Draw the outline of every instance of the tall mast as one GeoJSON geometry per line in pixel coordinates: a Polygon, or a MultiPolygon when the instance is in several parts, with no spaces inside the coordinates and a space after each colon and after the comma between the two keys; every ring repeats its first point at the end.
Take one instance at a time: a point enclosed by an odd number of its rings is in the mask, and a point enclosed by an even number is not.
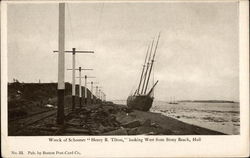
{"type": "Polygon", "coordinates": [[[151,73],[153,65],[156,52],[157,49],[160,36],[160,33],[159,33],[157,41],[155,48],[155,49],[151,62],[149,73],[146,84],[145,90],[144,91],[144,95],[146,92],[147,88],[151,73]]]}
{"type": "Polygon", "coordinates": [[[142,80],[143,74],[144,74],[144,70],[145,68],[148,55],[148,54],[150,47],[150,43],[148,46],[146,55],[145,60],[144,62],[142,71],[139,84],[138,88],[136,92],[139,93],[142,80]]]}
{"type": "Polygon", "coordinates": [[[146,80],[146,78],[149,66],[151,57],[152,51],[154,41],[153,39],[151,46],[150,52],[148,60],[146,69],[144,78],[143,82],[142,91],[141,89],[141,94],[143,94],[145,84],[146,80]]]}

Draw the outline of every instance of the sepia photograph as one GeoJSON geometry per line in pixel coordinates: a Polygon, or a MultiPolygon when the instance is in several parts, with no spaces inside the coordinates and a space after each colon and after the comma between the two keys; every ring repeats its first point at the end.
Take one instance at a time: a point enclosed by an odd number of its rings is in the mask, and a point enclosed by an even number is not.
{"type": "Polygon", "coordinates": [[[239,134],[239,125],[240,121],[239,112],[239,86],[238,11],[238,3],[229,3],[132,3],[91,3],[83,4],[67,3],[53,4],[8,4],[8,124],[8,136],[39,135],[135,135],[139,134],[164,135],[206,135],[227,134],[232,135],[239,134]]]}
{"type": "MultiPolygon", "coordinates": [[[[242,120],[241,109],[250,106],[241,103],[240,90],[240,30],[239,1],[155,1],[87,1],[83,2],[75,1],[54,1],[10,3],[6,4],[6,81],[0,83],[6,85],[7,98],[6,107],[7,136],[11,138],[41,136],[226,136],[242,136],[242,120]]],[[[185,137],[179,137],[178,141],[190,141],[185,137]]],[[[201,138],[197,137],[191,141],[200,141],[201,138]]],[[[50,137],[52,142],[58,137],[50,137]]],[[[80,137],[72,137],[77,141],[80,137]]]]}

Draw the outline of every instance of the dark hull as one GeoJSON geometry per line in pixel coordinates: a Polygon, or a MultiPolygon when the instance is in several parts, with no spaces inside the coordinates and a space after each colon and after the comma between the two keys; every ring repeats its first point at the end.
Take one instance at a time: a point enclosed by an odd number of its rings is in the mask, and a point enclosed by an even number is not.
{"type": "Polygon", "coordinates": [[[136,96],[129,96],[127,100],[127,105],[129,108],[138,110],[143,111],[149,111],[149,110],[152,106],[153,100],[154,98],[149,96],[143,95],[140,96],[140,95],[136,96]]]}

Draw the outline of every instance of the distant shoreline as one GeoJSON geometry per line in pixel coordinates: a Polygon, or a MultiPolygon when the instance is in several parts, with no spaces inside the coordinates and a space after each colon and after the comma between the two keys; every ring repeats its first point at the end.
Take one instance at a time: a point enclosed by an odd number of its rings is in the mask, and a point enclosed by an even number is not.
{"type": "Polygon", "coordinates": [[[177,102],[191,102],[206,103],[239,103],[235,101],[221,100],[181,100],[177,102]]]}
{"type": "MultiPolygon", "coordinates": [[[[240,103],[236,101],[222,100],[180,100],[175,102],[190,102],[193,103],[191,102],[198,103],[240,103]]],[[[162,102],[170,102],[168,101],[155,100],[157,103],[157,101],[162,102]]],[[[125,100],[111,100],[114,101],[127,101],[125,100]]]]}

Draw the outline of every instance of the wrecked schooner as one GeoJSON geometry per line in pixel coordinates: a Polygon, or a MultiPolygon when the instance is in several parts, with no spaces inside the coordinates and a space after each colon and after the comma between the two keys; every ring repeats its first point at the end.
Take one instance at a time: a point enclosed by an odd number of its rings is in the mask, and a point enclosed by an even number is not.
{"type": "Polygon", "coordinates": [[[160,32],[158,36],[158,38],[153,51],[154,43],[154,39],[151,44],[150,46],[149,44],[147,51],[140,79],[138,87],[133,94],[128,97],[127,100],[127,105],[129,108],[144,111],[150,111],[148,110],[152,107],[153,99],[154,101],[153,91],[158,82],[158,80],[154,83],[152,87],[148,90],[148,86],[151,75],[152,70],[156,53],[160,36],[160,32]]]}

